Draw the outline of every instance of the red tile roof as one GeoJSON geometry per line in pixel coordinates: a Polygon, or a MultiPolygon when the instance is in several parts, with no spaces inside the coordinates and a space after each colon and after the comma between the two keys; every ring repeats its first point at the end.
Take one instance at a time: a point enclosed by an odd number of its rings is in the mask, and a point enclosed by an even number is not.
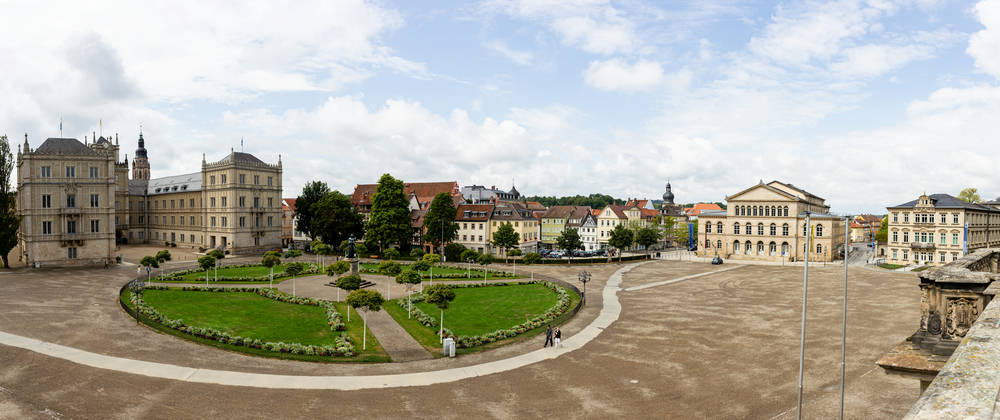
{"type": "Polygon", "coordinates": [[[720,211],[724,210],[718,205],[713,203],[696,203],[693,207],[685,208],[684,211],[688,216],[698,216],[703,211],[720,211]]]}
{"type": "Polygon", "coordinates": [[[295,205],[296,198],[283,198],[283,202],[288,204],[289,211],[290,210],[294,212],[296,210],[295,205]]]}
{"type": "MultiPolygon", "coordinates": [[[[461,195],[457,181],[451,181],[449,182],[432,182],[404,183],[404,192],[408,198],[415,195],[419,203],[429,203],[439,193],[443,192],[451,194],[453,197],[461,195]]],[[[358,184],[351,196],[351,203],[356,206],[367,206],[371,204],[371,198],[377,190],[377,184],[358,184]]]]}
{"type": "Polygon", "coordinates": [[[654,209],[650,209],[640,208],[640,215],[645,218],[650,219],[659,216],[659,211],[658,211],[654,209]]]}
{"type": "Polygon", "coordinates": [[[495,206],[491,204],[463,204],[458,206],[455,221],[487,221],[495,206]],[[464,216],[466,211],[471,212],[468,217],[464,216]],[[476,215],[476,213],[482,213],[482,215],[476,215]]]}

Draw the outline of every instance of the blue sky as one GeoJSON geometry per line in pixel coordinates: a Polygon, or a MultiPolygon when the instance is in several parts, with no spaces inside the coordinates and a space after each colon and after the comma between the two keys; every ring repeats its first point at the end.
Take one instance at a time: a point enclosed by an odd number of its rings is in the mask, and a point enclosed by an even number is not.
{"type": "Polygon", "coordinates": [[[139,122],[143,124],[154,177],[198,171],[202,155],[217,161],[246,138],[246,150],[267,161],[283,160],[285,196],[296,196],[305,182],[320,179],[345,192],[386,172],[410,181],[444,180],[509,187],[512,178],[523,193],[549,195],[605,193],[621,197],[659,197],[669,176],[679,202],[718,201],[761,180],[781,179],[824,197],[837,213],[878,212],[927,192],[956,193],[966,186],[978,187],[985,199],[1000,195],[996,172],[996,112],[1000,106],[1000,2],[918,1],[758,2],[729,1],[671,2],[576,0],[552,1],[486,1],[476,2],[298,2],[294,10],[254,1],[234,11],[228,3],[203,2],[48,4],[2,2],[11,19],[0,53],[10,65],[0,68],[0,131],[21,142],[26,131],[33,145],[58,134],[59,117],[64,119],[65,135],[83,139],[104,123],[104,134],[118,132],[124,151],[133,154],[139,122]]]}

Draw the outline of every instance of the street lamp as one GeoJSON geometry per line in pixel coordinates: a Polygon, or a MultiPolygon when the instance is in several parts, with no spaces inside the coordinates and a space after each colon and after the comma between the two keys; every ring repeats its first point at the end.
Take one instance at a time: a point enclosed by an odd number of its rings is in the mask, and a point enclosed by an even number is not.
{"type": "Polygon", "coordinates": [[[582,271],[582,272],[578,274],[578,278],[584,286],[583,297],[583,304],[586,305],[586,284],[590,281],[592,277],[590,273],[586,271],[582,271]]]}
{"type": "Polygon", "coordinates": [[[129,288],[135,297],[135,307],[134,307],[136,322],[139,323],[139,318],[140,314],[139,309],[142,299],[142,294],[144,289],[144,285],[141,280],[141,276],[137,276],[137,278],[131,283],[129,288]]]}

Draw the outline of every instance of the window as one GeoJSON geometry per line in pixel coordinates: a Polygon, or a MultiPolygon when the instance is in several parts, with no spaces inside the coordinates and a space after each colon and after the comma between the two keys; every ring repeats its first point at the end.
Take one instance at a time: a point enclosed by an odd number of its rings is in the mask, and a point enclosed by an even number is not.
{"type": "Polygon", "coordinates": [[[221,226],[223,227],[227,227],[227,217],[222,217],[221,220],[221,226]]]}
{"type": "Polygon", "coordinates": [[[40,176],[43,178],[50,178],[51,176],[51,167],[47,166],[44,166],[40,168],[40,176]]]}
{"type": "Polygon", "coordinates": [[[245,174],[239,174],[238,177],[239,184],[245,184],[245,174]]]}
{"type": "Polygon", "coordinates": [[[952,236],[952,245],[959,245],[959,233],[953,233],[952,236]]]}
{"type": "Polygon", "coordinates": [[[75,195],[73,194],[67,194],[66,199],[66,207],[69,208],[74,208],[75,206],[75,195]]]}
{"type": "Polygon", "coordinates": [[[171,220],[170,224],[172,225],[176,225],[176,216],[171,216],[171,220]]]}
{"type": "Polygon", "coordinates": [[[818,237],[822,237],[823,235],[823,225],[819,224],[817,224],[815,230],[815,236],[818,237]]]}
{"type": "Polygon", "coordinates": [[[956,261],[958,258],[958,254],[957,252],[953,252],[952,255],[952,261],[956,261]]]}
{"type": "Polygon", "coordinates": [[[897,251],[899,250],[893,249],[892,252],[892,256],[893,260],[897,260],[898,258],[898,256],[897,251]]]}
{"type": "Polygon", "coordinates": [[[210,197],[210,206],[211,208],[215,208],[216,206],[216,201],[215,197],[210,197]]]}
{"type": "Polygon", "coordinates": [[[216,218],[217,217],[214,216],[210,217],[210,225],[211,227],[215,227],[216,225],[216,218]]]}
{"type": "MultiPolygon", "coordinates": [[[[893,219],[893,223],[898,223],[898,213],[895,213],[895,211],[892,215],[893,219]]],[[[895,255],[894,258],[895,260],[895,255]]]]}
{"type": "Polygon", "coordinates": [[[89,170],[89,174],[90,178],[98,178],[99,176],[99,171],[97,167],[90,167],[89,170]]]}
{"type": "Polygon", "coordinates": [[[953,224],[959,224],[959,216],[957,213],[952,215],[953,217],[953,224]]]}
{"type": "Polygon", "coordinates": [[[226,184],[227,182],[227,175],[225,174],[223,174],[219,177],[221,177],[220,182],[222,184],[226,184]]]}
{"type": "Polygon", "coordinates": [[[170,207],[171,209],[175,208],[175,200],[171,199],[173,200],[170,200],[170,207]]]}
{"type": "Polygon", "coordinates": [[[753,216],[757,216],[757,206],[753,206],[752,209],[752,214],[753,216]]]}
{"type": "Polygon", "coordinates": [[[712,224],[710,223],[706,223],[706,233],[712,233],[712,224]]]}
{"type": "Polygon", "coordinates": [[[66,177],[69,178],[75,178],[75,167],[69,166],[68,165],[65,169],[66,177]]]}
{"type": "Polygon", "coordinates": [[[180,240],[181,242],[185,242],[185,234],[182,233],[180,236],[180,240]]]}
{"type": "Polygon", "coordinates": [[[752,226],[748,221],[745,225],[745,234],[748,235],[752,235],[752,226]]]}
{"type": "Polygon", "coordinates": [[[254,197],[253,206],[255,208],[260,208],[260,198],[258,197],[254,197]]]}
{"type": "Polygon", "coordinates": [[[905,213],[903,214],[904,218],[904,223],[909,223],[909,213],[905,213]]]}
{"type": "Polygon", "coordinates": [[[904,243],[908,243],[909,241],[909,232],[903,232],[903,241],[904,243]]]}
{"type": "Polygon", "coordinates": [[[245,198],[244,196],[240,196],[239,198],[238,196],[238,206],[241,208],[245,207],[245,198]]]}
{"type": "Polygon", "coordinates": [[[195,225],[195,217],[193,216],[189,216],[189,225],[195,225]]]}
{"type": "Polygon", "coordinates": [[[269,226],[269,227],[273,226],[273,216],[268,216],[267,221],[267,226],[269,226]]]}
{"type": "Polygon", "coordinates": [[[77,248],[73,247],[69,247],[71,248],[67,248],[67,258],[70,259],[76,259],[77,257],[77,248]]]}
{"type": "Polygon", "coordinates": [[[268,204],[267,208],[273,208],[273,197],[269,197],[267,198],[268,204]]]}
{"type": "Polygon", "coordinates": [[[185,206],[185,201],[182,199],[181,199],[177,201],[179,201],[179,208],[183,209],[185,206]]]}
{"type": "Polygon", "coordinates": [[[757,234],[763,236],[764,234],[764,225],[761,223],[759,223],[757,227],[757,234]]]}
{"type": "Polygon", "coordinates": [[[90,221],[90,228],[91,228],[90,232],[93,233],[99,233],[100,231],[99,225],[100,220],[96,219],[90,221]]]}
{"type": "Polygon", "coordinates": [[[254,175],[253,177],[254,181],[254,185],[258,185],[259,183],[259,175],[254,175]]]}
{"type": "Polygon", "coordinates": [[[817,254],[822,253],[822,244],[817,244],[816,247],[816,252],[817,254]]]}
{"type": "Polygon", "coordinates": [[[214,175],[210,176],[210,185],[215,185],[216,179],[214,175]]]}
{"type": "Polygon", "coordinates": [[[716,232],[721,234],[722,232],[723,234],[723,226],[722,222],[718,222],[716,225],[716,232]]]}
{"type": "Polygon", "coordinates": [[[184,216],[180,216],[180,224],[181,226],[185,225],[185,220],[184,216]]]}
{"type": "Polygon", "coordinates": [[[788,236],[789,234],[789,225],[786,223],[782,225],[782,235],[784,236],[788,236]]]}
{"type": "Polygon", "coordinates": [[[97,194],[90,194],[90,207],[99,207],[99,195],[97,194]]]}
{"type": "Polygon", "coordinates": [[[273,184],[273,177],[270,177],[270,175],[267,179],[267,184],[268,186],[272,186],[273,184]]]}
{"type": "Polygon", "coordinates": [[[241,217],[243,216],[239,217],[239,222],[238,220],[239,227],[245,227],[245,217],[241,217]]]}
{"type": "Polygon", "coordinates": [[[770,223],[770,232],[769,232],[771,236],[776,236],[777,234],[777,229],[776,224],[772,223],[771,225],[770,223]]]}
{"type": "MultiPolygon", "coordinates": [[[[941,215],[940,213],[940,222],[941,224],[945,224],[946,222],[946,214],[942,213],[941,215]]],[[[944,261],[943,257],[943,253],[942,256],[942,261],[944,261]]]]}
{"type": "Polygon", "coordinates": [[[75,234],[76,232],[76,222],[74,221],[67,221],[67,226],[66,233],[71,234],[75,234]]]}
{"type": "Polygon", "coordinates": [[[227,197],[223,196],[222,198],[221,196],[221,206],[222,208],[226,208],[227,206],[227,197]]]}
{"type": "Polygon", "coordinates": [[[783,216],[788,216],[788,206],[784,206],[783,209],[783,216]]]}
{"type": "Polygon", "coordinates": [[[894,231],[893,233],[892,231],[892,242],[894,242],[894,243],[898,242],[898,232],[894,231]]]}
{"type": "Polygon", "coordinates": [[[770,211],[770,207],[765,207],[764,210],[765,216],[769,216],[771,215],[770,211]]]}
{"type": "Polygon", "coordinates": [[[947,243],[946,238],[946,234],[944,233],[940,233],[939,236],[939,241],[941,245],[945,245],[947,243]]]}
{"type": "Polygon", "coordinates": [[[42,224],[42,234],[45,235],[51,235],[52,233],[52,222],[50,221],[43,221],[42,224]]]}
{"type": "MultiPolygon", "coordinates": [[[[946,255],[944,252],[940,252],[940,256],[939,261],[943,263],[944,262],[946,262],[946,255]]],[[[943,214],[942,216],[942,220],[944,218],[943,214]]]]}
{"type": "Polygon", "coordinates": [[[808,227],[807,225],[803,225],[803,232],[802,236],[808,237],[809,235],[808,227]]]}
{"type": "Polygon", "coordinates": [[[51,208],[51,195],[42,195],[41,198],[41,207],[44,208],[51,208]]]}

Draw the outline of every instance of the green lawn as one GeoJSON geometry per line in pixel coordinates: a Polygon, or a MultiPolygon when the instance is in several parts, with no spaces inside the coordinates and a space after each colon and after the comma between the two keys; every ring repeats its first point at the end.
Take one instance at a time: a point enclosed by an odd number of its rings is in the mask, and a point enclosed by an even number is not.
{"type": "MultiPolygon", "coordinates": [[[[544,313],[557,303],[557,295],[552,291],[539,284],[469,288],[454,288],[456,296],[444,313],[444,326],[461,336],[479,335],[515,326],[544,313]]],[[[415,305],[430,316],[439,317],[441,312],[435,305],[422,302],[415,305]]]]}
{"type": "MultiPolygon", "coordinates": [[[[271,273],[269,268],[261,265],[256,266],[240,267],[220,267],[218,270],[218,278],[227,277],[231,278],[236,277],[258,277],[267,276],[271,273]]],[[[153,281],[162,282],[193,283],[205,282],[205,271],[200,271],[182,275],[180,281],[160,280],[154,277],[153,281]]],[[[274,274],[277,275],[284,272],[284,263],[274,267],[274,274]]],[[[210,269],[208,276],[210,281],[215,278],[216,273],[214,269],[210,269]]],[[[275,282],[284,281],[291,278],[275,279],[275,282]]],[[[155,274],[157,270],[154,268],[153,273],[155,274]]],[[[225,283],[236,283],[231,281],[225,283]]],[[[306,274],[310,276],[315,274],[306,274]]]]}
{"type": "Polygon", "coordinates": [[[933,267],[929,265],[924,265],[926,266],[923,266],[913,269],[912,272],[919,272],[927,270],[933,268],[933,267]]]}
{"type": "Polygon", "coordinates": [[[878,264],[878,267],[885,269],[893,270],[904,267],[907,265],[890,264],[886,263],[884,264],[878,264]]]}
{"type": "MultiPolygon", "coordinates": [[[[274,342],[299,343],[306,345],[334,345],[334,339],[342,332],[329,330],[324,310],[319,307],[279,302],[250,292],[206,292],[171,290],[147,290],[144,294],[144,301],[164,315],[172,319],[182,319],[186,324],[199,327],[211,327],[231,334],[274,342]]],[[[367,341],[367,350],[362,352],[362,318],[352,310],[351,319],[347,324],[347,332],[357,346],[358,356],[352,359],[364,361],[385,361],[389,358],[369,330],[367,341]]],[[[336,303],[338,310],[346,316],[346,305],[336,303]]],[[[245,347],[229,346],[242,352],[245,347]]]]}
{"type": "MultiPolygon", "coordinates": [[[[444,281],[452,280],[454,281],[483,279],[484,271],[480,268],[475,268],[480,266],[474,266],[471,270],[471,277],[467,276],[470,272],[468,268],[464,269],[447,266],[433,266],[434,280],[438,280],[440,275],[451,275],[458,274],[464,276],[460,278],[452,278],[440,279],[444,281]]],[[[513,277],[498,277],[494,275],[494,270],[490,269],[487,278],[488,280],[501,279],[510,279],[521,278],[521,276],[513,277]]],[[[378,264],[374,263],[363,263],[359,265],[365,269],[373,270],[378,270],[378,264]]],[[[430,270],[420,272],[420,274],[426,278],[430,277],[430,270]]]]}

